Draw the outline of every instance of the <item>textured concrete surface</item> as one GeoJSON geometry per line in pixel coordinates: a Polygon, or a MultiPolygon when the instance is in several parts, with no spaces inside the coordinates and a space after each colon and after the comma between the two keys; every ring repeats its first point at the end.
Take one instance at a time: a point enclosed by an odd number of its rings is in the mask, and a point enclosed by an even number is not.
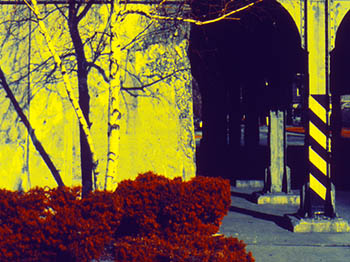
{"type": "Polygon", "coordinates": [[[301,233],[318,232],[350,232],[350,227],[348,221],[344,219],[340,218],[331,218],[327,217],[313,218],[301,218],[293,216],[287,216],[290,220],[293,232],[301,233]]]}
{"type": "Polygon", "coordinates": [[[274,193],[258,194],[256,197],[256,203],[260,205],[261,204],[271,204],[294,205],[300,205],[300,195],[294,193],[286,194],[282,192],[283,193],[274,193]]]}
{"type": "MultiPolygon", "coordinates": [[[[288,229],[288,224],[284,215],[296,213],[299,207],[295,205],[257,205],[251,201],[251,193],[261,190],[261,188],[239,188],[231,187],[232,201],[230,211],[224,219],[220,229],[220,233],[238,238],[247,244],[247,250],[251,251],[257,262],[282,262],[286,261],[291,262],[344,262],[349,261],[350,253],[350,233],[294,233],[288,229]]],[[[338,216],[348,221],[350,220],[350,192],[340,191],[336,191],[336,209],[338,216]]]]}

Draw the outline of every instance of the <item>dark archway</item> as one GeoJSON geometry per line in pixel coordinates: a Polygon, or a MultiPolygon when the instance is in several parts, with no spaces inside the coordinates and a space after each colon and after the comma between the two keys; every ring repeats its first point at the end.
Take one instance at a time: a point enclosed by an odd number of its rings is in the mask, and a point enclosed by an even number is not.
{"type": "Polygon", "coordinates": [[[335,44],[335,48],[331,53],[331,85],[330,85],[332,97],[332,114],[331,118],[332,130],[332,168],[331,172],[334,183],[338,189],[350,189],[350,182],[348,175],[350,172],[350,166],[348,165],[350,152],[350,138],[342,137],[341,132],[342,128],[350,126],[350,122],[348,119],[350,116],[350,108],[347,107],[347,101],[350,97],[350,52],[349,48],[350,44],[350,12],[348,12],[341,23],[336,34],[335,44]]]}
{"type": "Polygon", "coordinates": [[[301,47],[300,36],[293,20],[286,10],[277,1],[266,1],[238,15],[239,21],[226,20],[204,26],[193,26],[191,31],[190,48],[190,56],[192,68],[192,74],[198,83],[202,97],[203,136],[197,158],[199,174],[217,175],[237,179],[264,179],[264,169],[268,166],[268,147],[259,145],[259,124],[263,123],[266,115],[270,109],[289,109],[292,99],[292,85],[295,80],[297,73],[304,75],[306,71],[306,57],[301,47]],[[241,123],[244,123],[244,146],[241,142],[241,123]]]}

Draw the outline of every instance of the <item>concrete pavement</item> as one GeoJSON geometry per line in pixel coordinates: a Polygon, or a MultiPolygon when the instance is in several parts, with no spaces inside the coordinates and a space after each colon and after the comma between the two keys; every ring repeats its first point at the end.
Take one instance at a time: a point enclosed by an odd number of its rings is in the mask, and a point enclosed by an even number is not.
{"type": "MultiPolygon", "coordinates": [[[[231,197],[232,201],[229,213],[224,218],[219,232],[227,236],[232,236],[244,241],[247,245],[247,250],[252,252],[256,262],[342,262],[350,261],[350,233],[294,233],[289,230],[284,215],[296,213],[299,207],[294,205],[258,205],[250,201],[251,193],[261,190],[261,188],[241,188],[231,187],[231,197]]],[[[336,211],[338,216],[350,221],[350,192],[342,191],[336,191],[336,211]]]]}

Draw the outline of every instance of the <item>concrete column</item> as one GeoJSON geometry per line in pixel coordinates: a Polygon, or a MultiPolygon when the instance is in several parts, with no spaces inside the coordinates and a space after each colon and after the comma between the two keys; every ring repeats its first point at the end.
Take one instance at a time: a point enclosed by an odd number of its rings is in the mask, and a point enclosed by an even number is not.
{"type": "Polygon", "coordinates": [[[290,216],[290,220],[293,232],[350,232],[350,227],[347,221],[340,218],[336,218],[335,209],[335,191],[331,181],[330,157],[331,149],[331,137],[328,132],[329,128],[331,111],[330,98],[330,68],[331,34],[331,26],[332,20],[330,16],[330,11],[334,2],[330,0],[309,0],[306,4],[306,14],[307,18],[306,22],[307,32],[307,47],[309,55],[309,85],[308,108],[309,116],[307,128],[308,142],[308,158],[309,162],[308,177],[308,181],[302,190],[302,200],[298,216],[290,216]]]}
{"type": "Polygon", "coordinates": [[[286,110],[271,110],[269,114],[269,135],[270,157],[270,166],[265,171],[264,189],[262,191],[254,192],[253,197],[257,204],[282,204],[299,205],[300,201],[300,196],[292,193],[291,188],[290,173],[290,169],[287,165],[286,158],[286,154],[287,144],[285,128],[286,118],[286,110]]]}
{"type": "Polygon", "coordinates": [[[275,193],[283,192],[288,193],[290,192],[290,171],[286,164],[286,149],[287,141],[286,143],[285,122],[286,114],[284,110],[271,110],[269,118],[269,135],[270,157],[270,168],[266,170],[265,188],[268,192],[275,193]]]}
{"type": "Polygon", "coordinates": [[[310,217],[319,214],[323,214],[333,216],[332,205],[331,180],[329,155],[331,148],[331,138],[328,133],[330,122],[331,107],[329,103],[330,101],[330,52],[331,48],[330,33],[330,19],[329,15],[330,5],[330,1],[326,0],[314,0],[308,1],[307,12],[307,32],[309,60],[309,86],[308,109],[309,113],[308,132],[309,141],[308,154],[309,161],[308,184],[309,207],[305,211],[310,217]]]}

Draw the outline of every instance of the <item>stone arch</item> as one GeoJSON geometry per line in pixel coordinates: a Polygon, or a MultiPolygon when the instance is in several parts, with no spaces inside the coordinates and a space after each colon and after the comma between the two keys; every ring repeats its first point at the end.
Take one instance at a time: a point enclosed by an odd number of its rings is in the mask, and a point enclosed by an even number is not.
{"type": "Polygon", "coordinates": [[[350,183],[347,178],[349,168],[347,164],[347,160],[344,156],[348,155],[350,150],[350,145],[347,139],[344,139],[341,135],[342,128],[348,128],[349,126],[347,119],[349,116],[349,112],[346,108],[346,106],[350,97],[350,79],[349,75],[350,61],[350,52],[349,48],[350,42],[350,13],[348,8],[340,13],[343,14],[341,21],[337,26],[334,37],[334,48],[331,53],[330,74],[330,86],[332,98],[332,113],[331,117],[332,139],[332,147],[333,165],[331,165],[333,177],[332,176],[333,181],[337,188],[347,189],[350,188],[350,183]]]}
{"type": "MultiPolygon", "coordinates": [[[[202,49],[200,55],[190,54],[192,66],[192,72],[202,90],[203,104],[203,117],[208,119],[203,119],[203,143],[208,147],[208,151],[213,152],[211,156],[205,158],[203,162],[207,164],[215,158],[221,159],[219,151],[225,151],[227,155],[237,155],[238,151],[231,153],[231,143],[236,145],[241,142],[231,138],[240,138],[240,124],[231,125],[234,118],[237,124],[240,119],[240,114],[245,109],[241,107],[232,108],[234,103],[229,104],[230,108],[225,108],[224,103],[216,102],[214,108],[214,100],[222,101],[228,97],[230,101],[236,101],[236,105],[240,103],[239,92],[243,84],[247,93],[246,97],[254,98],[247,102],[251,106],[257,106],[252,113],[271,106],[280,107],[286,107],[287,103],[281,99],[287,97],[279,90],[286,90],[288,83],[284,81],[281,75],[286,76],[290,70],[306,70],[303,64],[304,59],[296,60],[296,52],[303,55],[302,44],[302,37],[300,37],[300,31],[294,19],[282,4],[277,1],[267,1],[263,3],[265,15],[269,12],[270,17],[263,22],[259,19],[251,21],[253,25],[260,24],[252,32],[232,21],[223,21],[205,26],[192,28],[190,43],[202,49]],[[266,101],[259,105],[267,96],[264,76],[270,79],[274,92],[269,91],[270,97],[270,104],[266,106],[266,101]],[[238,39],[242,38],[246,42],[234,41],[227,41],[228,36],[236,34],[238,39]],[[229,146],[225,137],[227,126],[230,133],[229,146]],[[227,83],[236,87],[229,89],[219,89],[227,83]],[[279,70],[278,77],[271,77],[275,70],[279,70]],[[241,82],[231,83],[226,76],[241,82]],[[215,142],[208,141],[204,142],[209,137],[215,137],[215,142]],[[233,93],[228,96],[221,96],[224,92],[233,93]],[[237,52],[247,54],[243,59],[237,52]],[[225,111],[230,117],[227,125],[225,111]],[[259,88],[245,88],[248,86],[259,86],[259,88]],[[278,54],[270,55],[279,48],[278,54]],[[210,91],[215,87],[219,93],[210,91]],[[194,37],[195,34],[201,34],[203,37],[194,37]],[[256,78],[249,77],[252,71],[256,78]],[[197,63],[201,63],[201,66],[193,66],[197,63]],[[215,123],[208,126],[208,121],[215,123]],[[269,51],[264,50],[261,46],[266,47],[269,51]],[[284,39],[279,42],[279,37],[284,39]],[[221,145],[219,150],[216,145],[221,145]],[[237,50],[233,52],[226,50],[237,50]],[[236,133],[231,137],[232,132],[236,133]],[[219,48],[219,52],[214,52],[219,48]]],[[[219,167],[223,163],[218,160],[214,167],[214,171],[220,175],[219,167]]],[[[254,125],[258,128],[256,115],[251,118],[254,125]]],[[[264,167],[261,170],[263,179],[264,167]]],[[[247,15],[248,11],[242,14],[242,16],[247,15]]],[[[232,156],[225,161],[232,160],[232,156]]],[[[255,166],[248,163],[248,167],[255,166]]],[[[244,23],[242,19],[240,24],[244,23]]]]}
{"type": "Polygon", "coordinates": [[[284,8],[289,14],[293,20],[295,24],[296,28],[298,28],[299,34],[300,34],[302,47],[305,48],[305,26],[304,9],[305,11],[304,5],[305,5],[304,1],[298,0],[277,0],[284,8]]]}
{"type": "Polygon", "coordinates": [[[350,13],[348,9],[348,11],[337,28],[334,42],[334,48],[331,53],[331,74],[332,78],[331,87],[331,93],[339,95],[350,94],[350,80],[348,77],[349,74],[348,69],[350,66],[350,52],[348,49],[350,42],[350,34],[349,36],[350,28],[350,13]]]}
{"type": "Polygon", "coordinates": [[[331,24],[331,47],[333,48],[335,47],[336,35],[338,30],[346,16],[347,16],[350,9],[350,1],[338,0],[334,1],[333,1],[330,12],[331,24]]]}

